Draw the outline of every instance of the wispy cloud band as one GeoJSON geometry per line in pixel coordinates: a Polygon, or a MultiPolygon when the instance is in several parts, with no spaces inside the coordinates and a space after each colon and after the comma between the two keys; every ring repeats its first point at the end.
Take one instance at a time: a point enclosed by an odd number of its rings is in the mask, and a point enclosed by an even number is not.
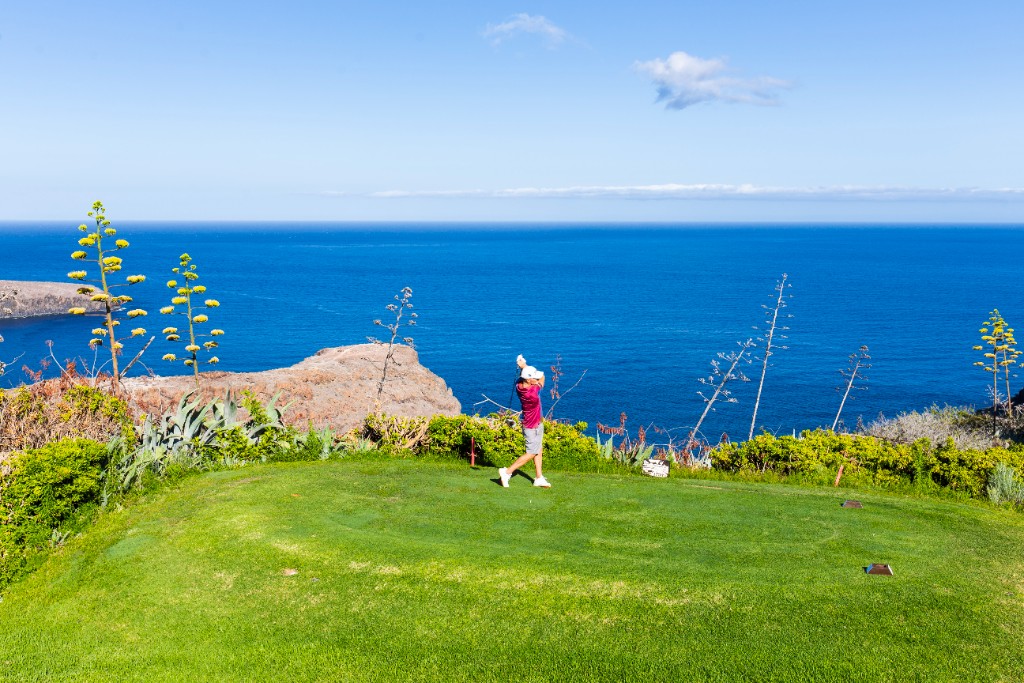
{"type": "Polygon", "coordinates": [[[740,78],[728,75],[728,64],[722,58],[704,59],[678,50],[665,59],[655,59],[633,64],[636,70],[650,77],[658,94],[657,101],[665,103],[666,108],[680,110],[702,102],[711,102],[715,101],[761,105],[773,105],[778,103],[778,90],[792,87],[787,81],[771,77],[740,78]]]}
{"type": "MultiPolygon", "coordinates": [[[[1024,188],[931,188],[892,186],[834,186],[800,187],[762,186],[747,184],[657,184],[653,185],[621,185],[553,187],[525,187],[488,190],[480,189],[458,190],[388,190],[357,195],[378,199],[431,198],[538,198],[596,199],[607,198],[645,200],[719,200],[723,199],[784,200],[947,201],[997,200],[1014,201],[1024,200],[1024,188]]],[[[352,197],[353,193],[326,191],[320,195],[352,197]]]]}
{"type": "Polygon", "coordinates": [[[556,47],[571,37],[569,33],[553,23],[543,16],[520,13],[499,24],[487,24],[481,35],[490,40],[492,44],[497,45],[515,36],[525,34],[539,36],[546,42],[549,47],[556,47]]]}

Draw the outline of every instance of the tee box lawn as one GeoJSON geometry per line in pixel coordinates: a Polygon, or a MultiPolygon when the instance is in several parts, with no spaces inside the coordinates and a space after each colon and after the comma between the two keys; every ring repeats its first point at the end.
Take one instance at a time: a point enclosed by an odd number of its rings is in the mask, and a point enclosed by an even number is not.
{"type": "Polygon", "coordinates": [[[108,511],[88,533],[70,540],[30,577],[8,588],[0,605],[0,680],[165,681],[197,680],[486,681],[1022,681],[1024,667],[1024,516],[980,505],[861,492],[862,509],[841,508],[850,491],[670,478],[553,473],[549,490],[535,489],[524,476],[502,490],[493,470],[409,460],[354,459],[330,462],[257,466],[187,478],[119,511],[108,511]],[[867,575],[864,568],[872,563],[890,563],[895,576],[867,575]]]}

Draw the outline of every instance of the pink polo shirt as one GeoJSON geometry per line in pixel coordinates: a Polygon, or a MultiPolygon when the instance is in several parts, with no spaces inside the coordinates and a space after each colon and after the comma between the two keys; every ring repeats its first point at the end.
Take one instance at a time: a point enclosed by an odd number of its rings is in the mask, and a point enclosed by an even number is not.
{"type": "Polygon", "coordinates": [[[523,409],[522,416],[522,423],[524,428],[531,429],[535,428],[541,425],[543,421],[540,394],[541,386],[517,383],[515,387],[523,409]]]}

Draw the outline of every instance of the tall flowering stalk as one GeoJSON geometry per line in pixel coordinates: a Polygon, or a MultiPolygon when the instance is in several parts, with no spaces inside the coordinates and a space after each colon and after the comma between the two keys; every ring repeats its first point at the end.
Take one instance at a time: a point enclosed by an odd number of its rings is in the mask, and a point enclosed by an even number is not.
{"type": "Polygon", "coordinates": [[[862,385],[869,379],[864,375],[864,371],[871,368],[869,350],[868,345],[862,345],[856,353],[850,354],[847,369],[839,372],[845,383],[845,387],[836,387],[836,391],[842,391],[843,394],[840,405],[830,430],[835,431],[839,423],[841,414],[851,391],[855,389],[866,391],[867,387],[862,385]],[[857,381],[861,381],[861,386],[854,386],[857,381]]]}
{"type": "MultiPolygon", "coordinates": [[[[1007,411],[1012,409],[1010,384],[1011,366],[1016,365],[1022,352],[1016,348],[1016,341],[1014,335],[1014,329],[1008,326],[998,309],[994,309],[990,314],[989,320],[984,323],[979,331],[983,342],[990,347],[988,351],[984,353],[985,361],[977,361],[973,365],[981,367],[987,372],[992,373],[993,414],[997,411],[1000,395],[998,387],[1001,372],[1004,376],[1006,389],[1007,411]]],[[[977,345],[972,348],[978,351],[983,350],[983,345],[977,345]]]]}
{"type": "MultiPolygon", "coordinates": [[[[408,320],[404,324],[410,327],[416,324],[417,313],[412,312],[413,306],[411,302],[412,292],[411,288],[405,286],[394,298],[396,302],[388,305],[386,309],[394,315],[394,323],[386,324],[379,319],[373,321],[374,325],[383,327],[391,333],[390,339],[386,342],[380,340],[373,337],[367,337],[368,341],[378,345],[387,345],[387,351],[383,364],[381,377],[378,383],[375,405],[376,411],[380,412],[382,405],[382,396],[390,365],[395,362],[393,359],[396,343],[405,313],[409,312],[408,320]]],[[[413,337],[405,336],[402,341],[412,347],[414,343],[413,337]]]]}
{"type": "MultiPolygon", "coordinates": [[[[86,235],[78,241],[83,250],[73,251],[71,259],[96,263],[99,271],[99,279],[87,280],[88,272],[83,270],[69,272],[68,277],[73,280],[92,283],[99,286],[84,285],[78,289],[79,294],[89,295],[94,302],[101,302],[104,307],[104,325],[92,330],[93,337],[88,344],[95,349],[106,344],[111,353],[111,386],[116,392],[121,375],[119,360],[123,347],[115,329],[121,324],[117,317],[123,304],[132,302],[132,296],[112,294],[113,289],[145,282],[144,275],[128,275],[125,283],[112,284],[113,276],[122,269],[122,259],[114,254],[128,247],[129,243],[123,239],[114,239],[117,233],[106,217],[104,206],[100,201],[95,201],[87,215],[95,221],[95,228],[91,230],[85,223],[77,228],[86,235]],[[113,239],[113,249],[108,245],[113,239]]],[[[146,316],[147,312],[139,307],[125,312],[127,318],[134,319],[146,316]]],[[[86,307],[72,307],[68,312],[75,315],[86,315],[86,307]]],[[[131,330],[131,338],[146,335],[146,329],[139,327],[131,330]]]]}
{"type": "MultiPolygon", "coordinates": [[[[721,352],[717,354],[718,358],[711,361],[712,371],[707,377],[698,378],[698,382],[710,388],[711,395],[707,396],[702,390],[697,392],[705,402],[705,407],[690,435],[691,441],[700,438],[700,428],[709,412],[713,410],[714,405],[718,399],[730,404],[738,401],[726,387],[728,383],[734,380],[745,382],[750,381],[739,366],[744,361],[744,357],[755,345],[753,339],[748,339],[744,342],[738,344],[741,350],[731,352],[727,354],[721,352]],[[723,369],[723,364],[728,364],[728,368],[723,369]]],[[[746,363],[750,362],[749,358],[746,363]]]]}
{"type": "MultiPolygon", "coordinates": [[[[766,315],[764,331],[762,336],[757,340],[764,343],[764,352],[761,358],[761,374],[748,435],[748,441],[753,438],[758,413],[765,379],[770,357],[774,354],[776,349],[786,349],[787,347],[779,344],[777,340],[786,340],[784,332],[790,329],[780,321],[780,314],[787,305],[787,299],[791,297],[785,291],[792,286],[787,283],[788,274],[783,273],[775,288],[774,306],[763,305],[766,315]]],[[[787,314],[782,313],[783,318],[792,317],[787,314]]]]}
{"type": "MultiPolygon", "coordinates": [[[[185,253],[180,256],[180,265],[171,270],[183,279],[182,286],[174,279],[167,281],[167,287],[176,291],[176,295],[171,299],[171,305],[160,309],[161,314],[170,315],[184,315],[187,321],[188,338],[185,350],[188,355],[180,359],[173,353],[164,354],[163,360],[172,362],[183,361],[184,365],[192,368],[197,389],[200,387],[200,374],[199,367],[201,363],[212,365],[218,364],[219,358],[212,354],[205,362],[199,359],[200,350],[212,353],[218,346],[218,342],[210,339],[199,344],[199,340],[205,337],[218,337],[223,335],[224,331],[220,329],[213,329],[207,334],[197,333],[197,326],[208,322],[208,315],[203,311],[219,307],[220,303],[214,299],[205,299],[200,306],[197,299],[206,292],[206,287],[196,282],[199,276],[189,254],[185,253]],[[176,306],[183,306],[185,310],[177,310],[176,306]]],[[[177,327],[170,326],[163,329],[163,333],[169,342],[181,342],[181,336],[177,327]]]]}

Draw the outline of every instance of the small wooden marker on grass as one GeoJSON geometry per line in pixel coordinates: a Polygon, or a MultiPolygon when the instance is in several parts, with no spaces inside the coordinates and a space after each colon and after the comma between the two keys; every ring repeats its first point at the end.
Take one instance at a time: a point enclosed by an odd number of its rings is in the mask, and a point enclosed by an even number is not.
{"type": "Polygon", "coordinates": [[[852,500],[845,500],[841,505],[842,508],[862,508],[863,506],[860,501],[852,500]]]}
{"type": "Polygon", "coordinates": [[[865,569],[865,572],[870,575],[876,575],[893,576],[893,572],[889,564],[873,564],[868,565],[865,569]]]}

